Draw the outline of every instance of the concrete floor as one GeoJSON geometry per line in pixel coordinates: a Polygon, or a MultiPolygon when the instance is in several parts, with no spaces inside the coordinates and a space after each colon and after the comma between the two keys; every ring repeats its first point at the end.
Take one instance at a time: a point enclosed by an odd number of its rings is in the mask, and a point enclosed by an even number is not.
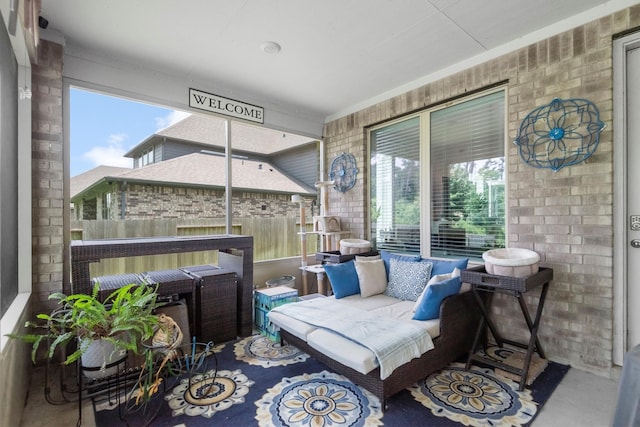
{"type": "MultiPolygon", "coordinates": [[[[21,426],[28,427],[49,427],[54,426],[58,427],[76,426],[78,421],[78,406],[77,402],[59,404],[52,404],[48,403],[45,397],[44,387],[45,383],[45,368],[40,366],[35,368],[32,375],[29,392],[23,414],[21,426]]],[[[83,401],[82,412],[82,427],[95,427],[93,406],[90,400],[83,401]]],[[[50,381],[51,395],[52,400],[57,401],[63,400],[58,390],[58,375],[51,375],[52,380],[50,381]]],[[[69,399],[76,396],[73,394],[69,394],[69,399]]]]}
{"type": "MultiPolygon", "coordinates": [[[[618,382],[575,369],[570,369],[565,377],[543,408],[532,425],[536,427],[570,427],[577,426],[606,427],[611,425],[617,396],[618,382]]],[[[32,377],[30,391],[24,411],[21,427],[75,426],[78,419],[78,408],[77,403],[69,403],[61,405],[53,405],[46,402],[44,395],[44,368],[36,368],[32,377]]],[[[89,427],[95,427],[92,404],[88,400],[83,404],[82,421],[82,426],[89,427]]]]}
{"type": "Polygon", "coordinates": [[[537,427],[580,427],[584,426],[599,427],[606,427],[611,425],[615,408],[618,390],[618,382],[610,379],[598,376],[576,369],[569,369],[565,377],[548,400],[533,423],[537,427]]]}

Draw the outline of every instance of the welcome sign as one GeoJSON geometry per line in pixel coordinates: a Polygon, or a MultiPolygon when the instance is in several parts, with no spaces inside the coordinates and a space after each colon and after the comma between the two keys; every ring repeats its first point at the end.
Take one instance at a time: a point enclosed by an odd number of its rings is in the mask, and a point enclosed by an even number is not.
{"type": "Polygon", "coordinates": [[[264,122],[264,108],[242,102],[190,88],[189,91],[189,107],[203,110],[250,121],[263,124],[264,122]]]}

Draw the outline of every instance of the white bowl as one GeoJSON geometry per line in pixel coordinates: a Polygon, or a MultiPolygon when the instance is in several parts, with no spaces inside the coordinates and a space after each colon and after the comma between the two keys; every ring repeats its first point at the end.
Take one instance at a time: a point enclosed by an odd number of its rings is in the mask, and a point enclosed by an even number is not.
{"type": "Polygon", "coordinates": [[[484,252],[482,256],[485,263],[485,269],[487,273],[496,275],[516,277],[527,277],[537,273],[539,269],[538,264],[540,257],[536,252],[527,249],[515,248],[504,248],[491,250],[484,252]]]}

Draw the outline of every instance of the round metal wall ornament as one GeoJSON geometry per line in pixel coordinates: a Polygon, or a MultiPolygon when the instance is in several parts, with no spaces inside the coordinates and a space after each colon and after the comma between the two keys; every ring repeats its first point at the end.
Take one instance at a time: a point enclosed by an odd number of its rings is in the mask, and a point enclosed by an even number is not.
{"type": "Polygon", "coordinates": [[[344,152],[332,160],[329,176],[329,179],[334,182],[334,188],[338,191],[343,193],[349,190],[355,186],[358,170],[356,166],[355,156],[344,152]]]}
{"type": "Polygon", "coordinates": [[[555,97],[549,104],[536,108],[527,115],[522,122],[515,140],[520,156],[524,162],[534,167],[551,169],[555,172],[564,167],[576,164],[584,161],[594,153],[598,145],[601,131],[605,128],[605,124],[600,120],[598,108],[590,101],[578,98],[563,100],[555,97]]]}

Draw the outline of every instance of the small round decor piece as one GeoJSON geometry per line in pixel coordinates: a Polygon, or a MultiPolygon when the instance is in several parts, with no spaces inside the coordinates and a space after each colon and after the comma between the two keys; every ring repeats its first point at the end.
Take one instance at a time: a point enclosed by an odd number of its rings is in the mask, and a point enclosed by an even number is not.
{"type": "Polygon", "coordinates": [[[344,152],[335,158],[332,162],[329,174],[329,178],[334,182],[334,188],[338,191],[343,193],[349,190],[355,186],[358,171],[356,164],[355,158],[352,154],[344,153],[344,152]]]}
{"type": "Polygon", "coordinates": [[[487,273],[501,276],[520,277],[527,277],[538,272],[539,269],[538,264],[540,257],[536,252],[526,249],[518,248],[504,248],[491,250],[484,252],[482,256],[485,263],[485,269],[487,273]]]}
{"type": "Polygon", "coordinates": [[[522,121],[516,138],[514,142],[523,161],[531,166],[541,168],[549,168],[555,172],[564,167],[574,165],[586,160],[595,152],[599,142],[601,132],[605,127],[605,123],[601,120],[598,108],[589,100],[577,98],[567,99],[554,98],[549,104],[534,109],[522,121]]]}

